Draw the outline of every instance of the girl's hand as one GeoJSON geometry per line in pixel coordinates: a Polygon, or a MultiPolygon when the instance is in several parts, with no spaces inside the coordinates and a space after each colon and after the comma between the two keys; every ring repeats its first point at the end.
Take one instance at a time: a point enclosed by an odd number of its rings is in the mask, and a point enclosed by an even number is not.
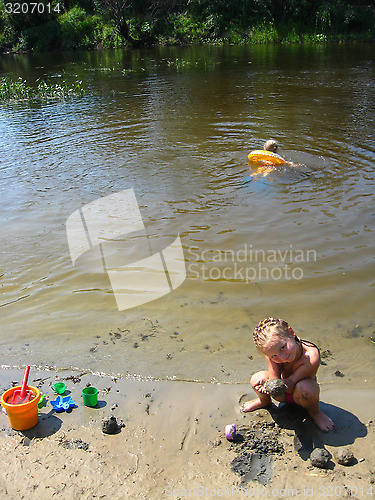
{"type": "Polygon", "coordinates": [[[261,378],[257,383],[254,388],[255,388],[255,390],[261,393],[266,394],[270,394],[266,391],[265,387],[265,383],[266,385],[267,379],[265,378],[261,378]]]}

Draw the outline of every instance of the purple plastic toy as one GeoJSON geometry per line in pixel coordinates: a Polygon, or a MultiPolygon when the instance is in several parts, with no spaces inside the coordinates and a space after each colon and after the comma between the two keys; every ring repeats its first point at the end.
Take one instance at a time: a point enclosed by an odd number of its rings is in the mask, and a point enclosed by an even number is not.
{"type": "Polygon", "coordinates": [[[226,438],[230,441],[233,441],[235,437],[236,432],[236,428],[234,424],[229,424],[225,426],[225,434],[226,438]]]}

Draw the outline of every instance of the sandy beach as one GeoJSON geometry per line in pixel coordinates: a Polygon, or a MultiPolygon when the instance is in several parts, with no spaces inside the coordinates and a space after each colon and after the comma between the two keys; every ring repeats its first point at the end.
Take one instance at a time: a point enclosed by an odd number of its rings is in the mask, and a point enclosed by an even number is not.
{"type": "MultiPolygon", "coordinates": [[[[39,387],[49,401],[57,398],[50,386],[60,379],[67,383],[67,391],[77,403],[69,412],[54,412],[49,402],[39,410],[39,423],[33,428],[23,432],[11,430],[6,414],[2,413],[0,443],[2,463],[0,489],[1,498],[104,498],[115,499],[144,498],[148,499],[210,497],[237,498],[346,498],[370,498],[375,492],[375,458],[373,417],[375,409],[372,387],[356,387],[349,382],[345,390],[329,385],[321,387],[322,408],[335,420],[336,428],[333,433],[323,434],[294,407],[275,408],[241,415],[239,401],[250,396],[249,386],[242,384],[206,384],[171,381],[116,379],[85,373],[38,371],[32,367],[29,384],[39,387]],[[332,455],[327,469],[312,467],[309,458],[311,450],[317,447],[324,448],[332,455]],[[89,383],[99,389],[98,405],[94,408],[85,407],[82,402],[81,390],[89,383]],[[349,448],[355,456],[353,464],[349,466],[337,464],[337,451],[343,447],[349,448]],[[115,435],[102,433],[103,419],[114,415],[120,427],[115,435]],[[225,438],[224,427],[233,422],[237,430],[237,442],[231,443],[225,438]]],[[[3,392],[22,378],[22,371],[10,368],[1,368],[1,388],[3,392]]]]}

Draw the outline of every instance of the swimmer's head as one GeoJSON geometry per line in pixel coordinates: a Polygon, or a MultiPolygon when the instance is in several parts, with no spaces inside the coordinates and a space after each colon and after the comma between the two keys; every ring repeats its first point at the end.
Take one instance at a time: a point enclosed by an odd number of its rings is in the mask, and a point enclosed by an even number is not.
{"type": "Polygon", "coordinates": [[[264,148],[266,151],[270,151],[274,153],[277,153],[278,145],[277,141],[273,140],[269,140],[264,144],[264,148]]]}

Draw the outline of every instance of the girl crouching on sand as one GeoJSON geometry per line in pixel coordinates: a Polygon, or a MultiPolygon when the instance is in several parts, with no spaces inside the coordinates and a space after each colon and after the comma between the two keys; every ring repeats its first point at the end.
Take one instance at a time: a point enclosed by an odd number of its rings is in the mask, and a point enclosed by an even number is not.
{"type": "Polygon", "coordinates": [[[286,386],[286,392],[281,396],[274,398],[280,402],[299,405],[307,409],[311,417],[320,429],[327,432],[333,429],[334,425],[333,421],[319,409],[319,395],[320,391],[316,376],[320,363],[320,353],[316,345],[308,341],[299,339],[287,322],[280,319],[268,318],[259,323],[254,332],[253,337],[256,347],[265,355],[268,370],[255,373],[251,378],[250,383],[259,398],[244,403],[240,409],[245,412],[267,407],[271,402],[271,397],[265,387],[268,380],[275,379],[282,379],[286,386]]]}

